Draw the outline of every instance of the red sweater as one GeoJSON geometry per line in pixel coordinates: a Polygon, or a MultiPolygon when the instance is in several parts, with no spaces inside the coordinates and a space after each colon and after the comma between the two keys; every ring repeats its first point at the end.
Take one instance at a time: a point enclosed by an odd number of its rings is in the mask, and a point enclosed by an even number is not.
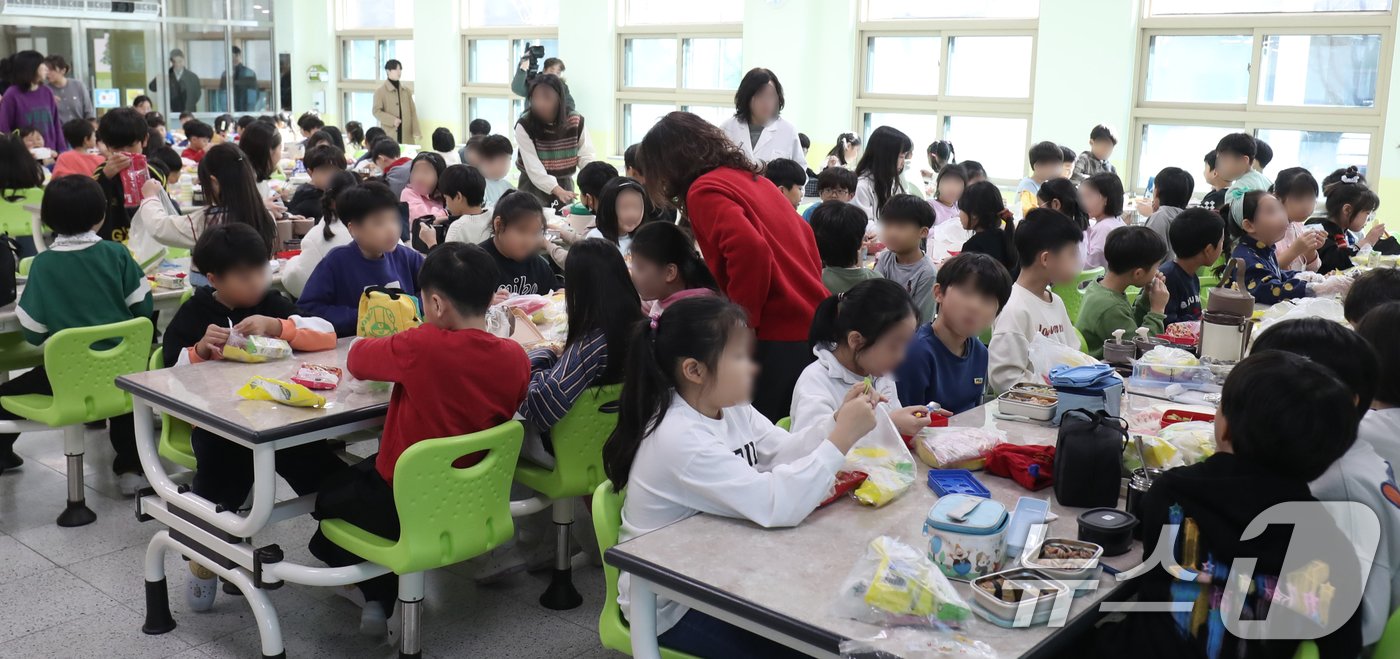
{"type": "Polygon", "coordinates": [[[729,298],[744,307],[760,341],[806,341],[817,304],[829,295],[821,280],[822,268],[813,232],[772,182],[739,169],[720,167],[701,176],[689,187],[685,205],[701,252],[716,281],[729,298]]]}
{"type": "MultiPolygon", "coordinates": [[[[479,330],[448,331],[428,324],[385,338],[364,338],[354,343],[347,359],[347,368],[355,378],[394,383],[376,463],[377,472],[390,484],[398,457],[409,447],[420,440],[458,436],[491,428],[512,418],[525,395],[530,376],[530,364],[520,345],[510,340],[499,338],[479,330]]],[[[477,463],[483,456],[476,454],[453,464],[464,467],[477,463]]]]}

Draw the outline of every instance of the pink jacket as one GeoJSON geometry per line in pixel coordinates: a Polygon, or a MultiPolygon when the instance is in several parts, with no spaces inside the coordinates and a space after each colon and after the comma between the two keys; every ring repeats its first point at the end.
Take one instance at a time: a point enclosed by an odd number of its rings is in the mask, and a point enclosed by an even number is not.
{"type": "Polygon", "coordinates": [[[410,220],[425,216],[432,216],[440,218],[447,217],[447,212],[443,204],[427,196],[422,195],[413,190],[411,186],[406,186],[400,196],[400,201],[408,204],[409,212],[408,216],[410,220]]]}

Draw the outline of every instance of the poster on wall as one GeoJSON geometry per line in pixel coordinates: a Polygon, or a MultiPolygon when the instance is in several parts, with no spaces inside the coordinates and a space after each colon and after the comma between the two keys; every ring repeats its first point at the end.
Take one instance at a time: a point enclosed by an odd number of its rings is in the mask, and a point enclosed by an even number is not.
{"type": "Polygon", "coordinates": [[[96,88],[94,91],[94,105],[96,108],[109,109],[119,107],[119,90],[114,88],[96,88]]]}

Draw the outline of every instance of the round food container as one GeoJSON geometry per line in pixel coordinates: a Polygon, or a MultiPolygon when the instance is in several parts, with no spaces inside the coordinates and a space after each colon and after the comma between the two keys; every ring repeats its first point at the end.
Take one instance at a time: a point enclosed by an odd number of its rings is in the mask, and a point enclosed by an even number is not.
{"type": "Polygon", "coordinates": [[[958,580],[969,580],[998,571],[1005,561],[1005,538],[1009,517],[1004,505],[993,500],[961,494],[952,494],[940,498],[929,512],[924,527],[924,533],[929,539],[929,557],[948,578],[958,580]]]}

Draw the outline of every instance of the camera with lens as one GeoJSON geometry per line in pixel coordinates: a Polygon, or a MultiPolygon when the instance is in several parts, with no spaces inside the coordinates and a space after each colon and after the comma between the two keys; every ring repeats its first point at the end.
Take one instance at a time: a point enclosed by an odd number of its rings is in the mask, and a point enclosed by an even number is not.
{"type": "Polygon", "coordinates": [[[545,54],[543,45],[539,44],[526,46],[526,57],[529,61],[527,73],[527,80],[531,80],[538,74],[540,66],[540,60],[545,54]]]}

